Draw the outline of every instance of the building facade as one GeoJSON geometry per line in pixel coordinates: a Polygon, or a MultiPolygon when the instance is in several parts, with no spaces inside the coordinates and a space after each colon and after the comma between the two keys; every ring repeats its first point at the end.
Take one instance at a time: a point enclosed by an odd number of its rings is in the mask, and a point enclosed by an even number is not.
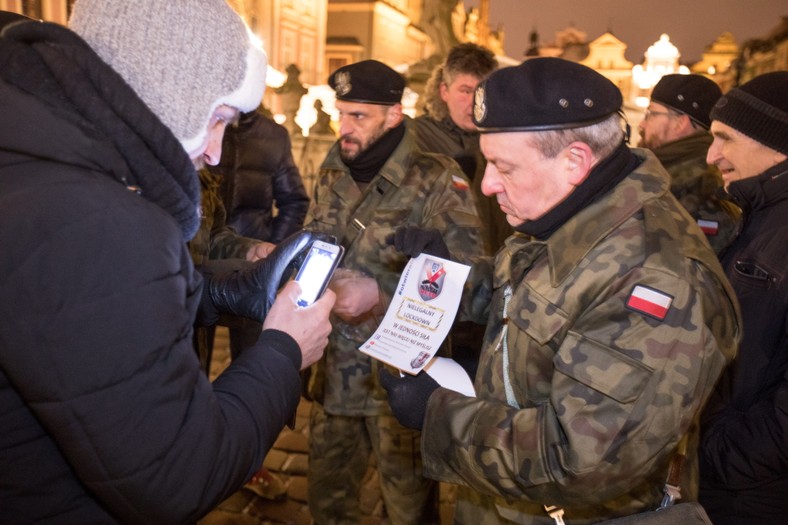
{"type": "Polygon", "coordinates": [[[0,0],[0,10],[10,11],[26,15],[31,18],[49,21],[59,23],[65,25],[75,0],[0,0]]]}
{"type": "Polygon", "coordinates": [[[300,81],[311,84],[323,83],[327,74],[323,58],[326,48],[327,0],[227,0],[247,22],[252,30],[263,40],[270,66],[280,72],[284,72],[290,64],[296,64],[300,71],[300,81]]]}
{"type": "Polygon", "coordinates": [[[325,54],[325,69],[328,73],[346,64],[367,59],[379,60],[393,67],[414,63],[426,58],[433,52],[434,46],[426,32],[416,25],[421,17],[422,0],[328,0],[327,33],[328,42],[325,54]]]}
{"type": "Polygon", "coordinates": [[[588,54],[580,63],[594,69],[607,78],[617,86],[625,98],[630,94],[633,63],[625,58],[625,53],[627,49],[627,45],[610,32],[606,32],[588,44],[588,54]]]}

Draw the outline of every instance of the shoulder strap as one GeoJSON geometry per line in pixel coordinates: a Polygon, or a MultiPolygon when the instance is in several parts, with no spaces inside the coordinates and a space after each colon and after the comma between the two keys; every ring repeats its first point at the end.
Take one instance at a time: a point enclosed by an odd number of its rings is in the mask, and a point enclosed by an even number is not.
{"type": "Polygon", "coordinates": [[[681,478],[681,474],[688,444],[688,435],[684,434],[678,445],[675,453],[671,460],[667,478],[663,489],[664,495],[659,508],[664,508],[674,504],[676,500],[681,499],[681,490],[680,486],[681,478]]]}

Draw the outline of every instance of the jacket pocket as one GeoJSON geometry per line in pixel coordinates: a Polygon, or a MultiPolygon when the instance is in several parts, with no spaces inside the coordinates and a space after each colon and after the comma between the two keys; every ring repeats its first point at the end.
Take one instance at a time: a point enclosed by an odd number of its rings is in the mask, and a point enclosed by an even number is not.
{"type": "Polygon", "coordinates": [[[557,371],[598,392],[623,404],[633,403],[645,388],[653,372],[649,367],[623,354],[574,332],[569,332],[554,360],[554,366],[557,371]]]}

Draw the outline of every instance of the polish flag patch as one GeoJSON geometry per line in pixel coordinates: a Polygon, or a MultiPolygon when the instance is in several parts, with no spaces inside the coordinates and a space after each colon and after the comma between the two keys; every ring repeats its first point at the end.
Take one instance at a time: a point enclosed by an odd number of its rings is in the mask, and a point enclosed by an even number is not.
{"type": "Polygon", "coordinates": [[[632,310],[646,315],[661,321],[664,320],[672,303],[673,297],[658,290],[641,285],[636,285],[631,292],[629,297],[626,302],[626,306],[632,310]]]}
{"type": "Polygon", "coordinates": [[[708,236],[714,236],[718,234],[719,226],[718,221],[715,221],[699,219],[698,224],[703,233],[708,236]]]}
{"type": "Polygon", "coordinates": [[[469,190],[469,185],[466,179],[452,174],[452,183],[454,188],[458,190],[465,191],[469,190]]]}

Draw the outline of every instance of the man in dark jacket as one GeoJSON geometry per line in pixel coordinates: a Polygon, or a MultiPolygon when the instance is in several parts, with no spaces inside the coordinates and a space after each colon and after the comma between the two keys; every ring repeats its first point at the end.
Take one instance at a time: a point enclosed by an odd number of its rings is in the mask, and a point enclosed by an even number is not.
{"type": "Polygon", "coordinates": [[[743,226],[739,235],[722,255],[721,261],[741,304],[744,333],[737,358],[722,377],[702,419],[700,499],[716,525],[783,524],[788,513],[788,335],[788,71],[760,75],[723,96],[711,111],[713,141],[706,160],[721,170],[728,194],[743,211],[743,226]]]}
{"type": "Polygon", "coordinates": [[[719,254],[732,240],[736,234],[740,217],[740,210],[729,201],[721,198],[718,193],[723,184],[718,168],[707,164],[706,155],[713,138],[708,131],[710,125],[709,112],[721,95],[721,90],[713,81],[700,75],[673,74],[663,76],[653,89],[649,106],[638,127],[641,139],[640,146],[651,149],[671,176],[671,191],[696,220],[715,252],[719,254]]]}
{"type": "Polygon", "coordinates": [[[260,104],[267,62],[259,43],[224,1],[78,0],[68,29],[59,25],[22,20],[4,26],[0,38],[0,317],[0,521],[19,523],[179,523],[195,521],[250,478],[300,401],[299,369],[319,358],[331,327],[326,319],[334,300],[330,293],[308,310],[295,307],[298,285],[290,282],[273,303],[276,283],[306,236],[283,242],[264,262],[236,275],[196,273],[186,245],[199,226],[199,184],[193,163],[217,163],[225,124],[260,104]],[[206,319],[226,310],[266,320],[260,340],[211,384],[201,372],[191,341],[196,312],[206,319]]]}
{"type": "Polygon", "coordinates": [[[223,140],[221,160],[217,166],[208,168],[211,172],[220,176],[219,190],[227,215],[227,225],[243,236],[257,239],[275,245],[302,227],[309,205],[309,198],[304,187],[301,176],[293,158],[290,138],[286,129],[264,114],[262,107],[241,115],[237,124],[228,128],[223,140]],[[274,206],[277,212],[274,217],[274,206]]]}
{"type": "MultiPolygon", "coordinates": [[[[237,125],[228,127],[222,143],[222,154],[219,164],[208,169],[220,181],[217,191],[221,198],[226,214],[226,225],[242,236],[263,241],[244,258],[251,260],[266,256],[275,245],[302,227],[310,201],[292,155],[290,138],[286,129],[266,116],[261,106],[252,111],[240,115],[237,125]]],[[[255,341],[260,329],[259,323],[245,318],[224,316],[219,323],[229,327],[231,352],[234,357],[255,341]]]]}

